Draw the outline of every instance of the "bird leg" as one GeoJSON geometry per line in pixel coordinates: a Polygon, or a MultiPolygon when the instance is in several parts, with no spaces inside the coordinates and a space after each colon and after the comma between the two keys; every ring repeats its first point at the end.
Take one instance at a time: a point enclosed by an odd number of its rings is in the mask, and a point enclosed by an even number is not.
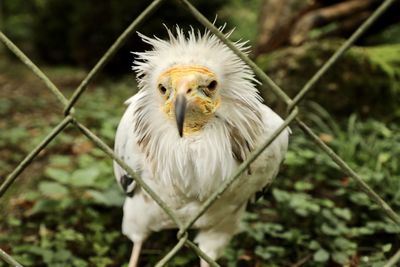
{"type": "Polygon", "coordinates": [[[137,242],[134,242],[132,251],[128,267],[137,267],[138,265],[139,257],[141,250],[141,249],[143,242],[141,241],[137,242]]]}

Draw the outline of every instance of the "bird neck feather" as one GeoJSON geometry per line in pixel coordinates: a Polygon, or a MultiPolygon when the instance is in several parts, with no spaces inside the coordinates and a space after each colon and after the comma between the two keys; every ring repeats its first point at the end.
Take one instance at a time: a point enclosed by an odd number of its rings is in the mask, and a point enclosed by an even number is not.
{"type": "Polygon", "coordinates": [[[137,142],[145,158],[153,177],[162,181],[167,185],[174,185],[174,189],[190,197],[203,198],[209,196],[215,186],[219,186],[222,181],[231,175],[236,166],[246,159],[247,155],[253,150],[263,129],[262,115],[254,104],[262,105],[258,102],[251,104],[244,101],[235,101],[235,108],[232,110],[232,102],[228,100],[224,101],[214,117],[200,130],[198,134],[180,138],[175,124],[165,116],[157,106],[152,104],[147,91],[141,91],[135,106],[133,117],[135,125],[134,129],[137,142]]]}

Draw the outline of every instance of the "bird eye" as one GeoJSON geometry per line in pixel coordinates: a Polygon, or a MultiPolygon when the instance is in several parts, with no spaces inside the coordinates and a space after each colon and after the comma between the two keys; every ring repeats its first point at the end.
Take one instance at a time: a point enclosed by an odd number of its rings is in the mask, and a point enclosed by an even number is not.
{"type": "Polygon", "coordinates": [[[217,85],[217,81],[213,80],[214,81],[211,81],[207,87],[210,91],[212,91],[216,89],[217,85]]]}
{"type": "Polygon", "coordinates": [[[160,85],[158,86],[160,91],[162,95],[166,95],[165,94],[167,90],[162,84],[158,84],[160,85]]]}

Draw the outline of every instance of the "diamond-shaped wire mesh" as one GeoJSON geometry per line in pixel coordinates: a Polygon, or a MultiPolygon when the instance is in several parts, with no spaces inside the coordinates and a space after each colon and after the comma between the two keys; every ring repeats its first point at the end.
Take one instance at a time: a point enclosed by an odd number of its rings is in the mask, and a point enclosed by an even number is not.
{"type": "MultiPolygon", "coordinates": [[[[298,117],[299,111],[297,105],[312,88],[315,84],[332,66],[343,54],[376,20],[396,0],[385,0],[376,10],[356,31],[329,59],[303,87],[293,99],[289,98],[282,89],[278,86],[251,60],[234,46],[230,41],[187,0],[176,0],[180,8],[185,8],[201,23],[213,33],[251,67],[261,82],[269,87],[287,106],[287,116],[284,122],[263,144],[250,154],[246,161],[241,164],[233,175],[223,183],[211,197],[205,201],[199,212],[184,224],[175,217],[174,213],[162,199],[122,160],[116,156],[111,148],[74,117],[74,106],[92,79],[97,75],[118,49],[143,21],[149,17],[165,0],[154,0],[129,26],[118,38],[75,90],[71,98],[67,99],[45,74],[15,45],[0,31],[0,39],[34,74],[38,76],[53,93],[64,107],[64,118],[39,145],[34,148],[6,178],[0,187],[0,199],[18,177],[40,152],[70,124],[74,125],[88,138],[131,175],[135,180],[158,204],[176,224],[179,230],[177,237],[178,242],[155,266],[164,266],[185,244],[189,247],[200,257],[204,259],[212,266],[220,266],[199,249],[188,237],[187,231],[195,222],[213,203],[248,167],[273,141],[291,122],[296,121],[300,128],[338,165],[343,172],[353,178],[359,186],[380,208],[383,213],[393,220],[396,224],[400,225],[400,217],[392,209],[375,191],[371,189],[355,171],[331,149],[298,117]]],[[[13,266],[23,266],[1,249],[0,250],[0,258],[13,266]]],[[[389,260],[385,266],[394,266],[400,259],[400,250],[389,260]]]]}

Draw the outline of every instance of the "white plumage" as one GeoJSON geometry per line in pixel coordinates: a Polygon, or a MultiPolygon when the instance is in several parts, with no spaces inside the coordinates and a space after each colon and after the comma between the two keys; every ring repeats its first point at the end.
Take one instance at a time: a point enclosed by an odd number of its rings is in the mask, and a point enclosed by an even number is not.
{"type": "MultiPolygon", "coordinates": [[[[137,54],[133,69],[137,72],[140,92],[126,101],[128,107],[120,123],[116,134],[115,147],[116,154],[138,173],[142,178],[173,210],[180,220],[184,222],[193,216],[205,200],[230,176],[251,151],[268,138],[284,121],[269,108],[261,103],[261,99],[256,88],[254,75],[249,67],[215,36],[207,32],[203,34],[197,33],[193,30],[186,35],[178,27],[176,37],[168,29],[169,37],[168,41],[141,35],[142,39],[153,47],[153,50],[137,54]],[[179,127],[179,96],[184,96],[184,123],[179,127]]],[[[193,226],[199,230],[196,240],[200,248],[212,258],[217,259],[233,235],[239,231],[238,224],[249,199],[271,182],[276,175],[287,149],[289,130],[284,130],[250,167],[193,226]]],[[[122,232],[135,243],[130,266],[136,266],[141,245],[151,232],[176,227],[162,209],[140,188],[134,182],[118,164],[114,163],[115,176],[126,192],[133,195],[125,199],[122,232]]],[[[237,47],[243,51],[247,49],[244,43],[236,43],[237,47]]],[[[208,266],[204,261],[201,266],[208,266]]]]}

